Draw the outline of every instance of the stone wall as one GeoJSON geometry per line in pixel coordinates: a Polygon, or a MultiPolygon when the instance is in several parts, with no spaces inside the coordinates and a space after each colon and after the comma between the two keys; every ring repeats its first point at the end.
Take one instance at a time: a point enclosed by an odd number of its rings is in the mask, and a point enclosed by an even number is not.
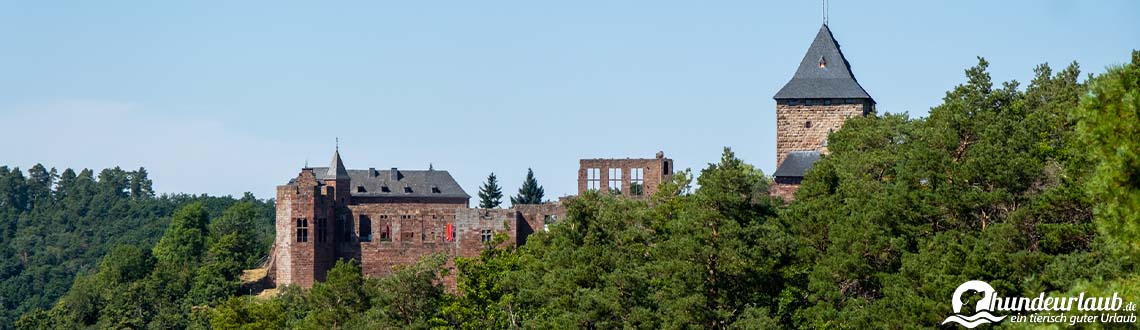
{"type": "Polygon", "coordinates": [[[525,244],[528,236],[533,233],[540,231],[544,231],[547,224],[552,224],[565,218],[566,211],[561,202],[554,202],[553,203],[535,204],[513,205],[513,209],[517,212],[517,227],[516,231],[517,238],[516,243],[519,245],[525,244]]]}
{"type": "Polygon", "coordinates": [[[802,178],[786,178],[778,177],[769,188],[770,195],[781,198],[789,202],[794,201],[794,195],[798,190],[802,181],[802,178]]]}
{"type": "Polygon", "coordinates": [[[450,242],[445,240],[447,223],[457,228],[456,211],[465,208],[467,204],[401,203],[372,203],[358,204],[354,202],[348,208],[347,220],[343,223],[351,225],[335,232],[342,235],[337,238],[338,258],[358,260],[365,275],[372,276],[380,276],[390,273],[393,266],[412,264],[424,256],[436,253],[455,255],[457,237],[450,242]],[[361,222],[366,218],[371,224],[371,232],[361,232],[361,222]],[[345,232],[351,236],[345,241],[345,232]]]}
{"type": "Polygon", "coordinates": [[[323,280],[327,269],[325,261],[332,255],[331,245],[317,242],[317,221],[327,215],[330,202],[319,185],[311,169],[302,169],[294,185],[285,185],[277,187],[277,215],[275,225],[277,231],[274,251],[278,254],[274,256],[275,284],[295,284],[305,287],[311,286],[314,281],[323,280]],[[303,218],[307,224],[308,240],[299,242],[297,222],[303,218]]]}
{"type": "Polygon", "coordinates": [[[777,103],[777,168],[789,151],[805,151],[816,150],[826,153],[827,149],[824,143],[829,133],[839,129],[849,117],[862,116],[870,111],[870,104],[863,100],[857,100],[853,103],[845,103],[848,99],[825,100],[831,104],[824,104],[824,100],[812,100],[810,104],[806,99],[792,102],[782,100],[777,103]]]}
{"type": "Polygon", "coordinates": [[[646,198],[656,192],[659,185],[672,177],[673,171],[673,161],[660,154],[658,158],[650,159],[581,159],[578,174],[578,190],[579,196],[590,189],[588,169],[598,169],[599,174],[598,183],[598,191],[605,193],[610,193],[609,169],[614,168],[621,169],[621,185],[622,195],[637,198],[646,198]],[[631,176],[631,170],[635,168],[643,169],[643,182],[642,195],[633,195],[630,190],[631,176]]]}

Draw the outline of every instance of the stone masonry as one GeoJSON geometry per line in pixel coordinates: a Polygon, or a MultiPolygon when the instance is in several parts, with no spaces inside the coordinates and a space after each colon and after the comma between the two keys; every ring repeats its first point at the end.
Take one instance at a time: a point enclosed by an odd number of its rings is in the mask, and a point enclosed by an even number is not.
{"type": "Polygon", "coordinates": [[[455,290],[454,257],[475,257],[499,235],[507,235],[503,245],[524,244],[528,235],[544,229],[548,221],[556,221],[566,214],[560,203],[529,205],[516,205],[514,209],[474,209],[468,207],[470,197],[454,181],[446,171],[406,171],[394,169],[387,171],[345,169],[337,151],[329,168],[303,168],[298,175],[287,184],[277,187],[277,204],[276,235],[269,267],[271,280],[277,285],[296,285],[307,288],[324,279],[337,260],[354,260],[366,276],[384,276],[400,265],[411,265],[427,255],[440,254],[446,256],[450,275],[443,278],[445,287],[455,290]]]}
{"type": "Polygon", "coordinates": [[[825,141],[830,133],[839,129],[848,118],[866,115],[870,110],[870,104],[862,100],[826,99],[828,100],[811,100],[783,101],[777,103],[777,164],[781,164],[789,151],[816,150],[826,153],[827,149],[825,141]]]}
{"type": "Polygon", "coordinates": [[[658,152],[655,158],[644,159],[581,159],[578,174],[578,194],[591,190],[597,190],[604,193],[614,193],[633,198],[646,198],[653,195],[661,184],[673,177],[673,159],[665,158],[663,152],[658,152]]]}

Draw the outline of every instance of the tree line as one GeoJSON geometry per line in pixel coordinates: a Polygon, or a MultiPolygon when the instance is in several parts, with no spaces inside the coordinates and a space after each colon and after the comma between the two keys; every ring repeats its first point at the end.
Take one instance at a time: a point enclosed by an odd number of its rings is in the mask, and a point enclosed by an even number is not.
{"type": "Polygon", "coordinates": [[[381,278],[365,278],[353,261],[338,262],[325,281],[305,290],[287,286],[277,297],[263,300],[212,289],[210,271],[197,271],[212,262],[234,257],[210,257],[211,242],[198,255],[161,248],[169,236],[218,236],[200,220],[173,222],[158,246],[108,255],[93,277],[81,279],[53,309],[24,315],[22,327],[59,326],[57,315],[89,315],[84,324],[134,326],[103,322],[167,309],[187,320],[146,326],[230,329],[296,328],[301,329],[416,328],[422,329],[609,328],[803,329],[936,328],[951,311],[950,298],[957,285],[969,280],[984,280],[1005,295],[1085,292],[1090,295],[1117,292],[1123,297],[1140,297],[1140,280],[1135,257],[1140,247],[1140,91],[1140,52],[1133,52],[1131,62],[1082,82],[1076,63],[1055,72],[1049,65],[1036,66],[1034,78],[1024,88],[1016,81],[993,83],[982,58],[924,119],[889,113],[851,119],[827,141],[830,151],[808,173],[792,204],[769,196],[770,178],[725,148],[721,159],[696,172],[682,170],[646,201],[589,192],[566,201],[567,216],[520,247],[489,247],[477,258],[456,258],[457,292],[449,292],[439,283],[447,260],[435,255],[381,278]],[[127,299],[160,301],[142,310],[105,310],[92,314],[74,314],[71,301],[95,301],[104,286],[83,285],[108,278],[137,287],[127,299]],[[190,294],[182,298],[123,277],[124,269],[144,269],[127,277],[155,277],[182,269],[181,284],[190,294]],[[166,259],[199,266],[160,267],[166,259]]]}
{"type": "MultiPolygon", "coordinates": [[[[126,170],[116,167],[98,171],[65,169],[61,171],[38,164],[25,171],[0,165],[0,329],[12,329],[21,315],[34,310],[50,308],[71,290],[77,277],[96,272],[103,257],[121,245],[149,247],[156,244],[167,228],[174,210],[191,203],[201,203],[208,214],[220,215],[222,211],[239,202],[236,198],[186,195],[182,194],[156,196],[145,168],[126,170]]],[[[255,204],[261,216],[256,219],[256,227],[248,230],[258,238],[252,241],[258,249],[267,250],[272,238],[272,203],[255,201],[250,194],[241,199],[255,204]]]]}

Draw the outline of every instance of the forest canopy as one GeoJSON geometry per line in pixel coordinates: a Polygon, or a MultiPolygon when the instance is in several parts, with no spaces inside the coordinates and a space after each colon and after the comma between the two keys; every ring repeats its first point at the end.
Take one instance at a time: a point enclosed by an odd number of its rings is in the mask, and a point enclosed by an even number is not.
{"type": "MultiPolygon", "coordinates": [[[[457,291],[449,292],[441,284],[446,256],[431,256],[382,278],[365,278],[354,261],[339,261],[325,281],[307,289],[286,286],[277,297],[256,300],[233,290],[234,273],[265,249],[239,243],[257,236],[262,202],[248,200],[227,204],[224,212],[210,211],[202,201],[162,204],[128,181],[112,188],[111,201],[140,199],[168,207],[136,218],[171,218],[152,225],[165,229],[161,239],[116,241],[86,260],[102,258],[97,267],[79,268],[72,288],[39,299],[62,297],[57,304],[40,300],[23,308],[19,328],[118,327],[248,329],[279,328],[316,329],[357,328],[480,329],[520,328],[895,329],[936,328],[949,313],[951,293],[964,281],[981,280],[1010,295],[1118,292],[1127,299],[1140,299],[1140,277],[1134,256],[1140,247],[1140,52],[1133,52],[1131,62],[1084,81],[1075,62],[1058,70],[1042,63],[1028,84],[992,81],[982,58],[924,119],[889,113],[850,119],[828,138],[829,152],[808,172],[793,203],[769,197],[771,178],[724,148],[721,158],[696,171],[680,171],[647,200],[636,200],[589,192],[566,201],[567,217],[517,248],[491,245],[475,258],[456,258],[457,291]]],[[[6,198],[0,211],[23,223],[5,226],[5,265],[22,265],[27,243],[13,241],[17,231],[41,230],[36,238],[51,234],[54,228],[21,224],[72,221],[71,214],[51,216],[58,208],[33,216],[46,191],[27,183],[21,200],[6,198]]],[[[46,193],[52,200],[100,195],[100,188],[46,193]]],[[[26,259],[49,258],[32,253],[26,259]]]]}

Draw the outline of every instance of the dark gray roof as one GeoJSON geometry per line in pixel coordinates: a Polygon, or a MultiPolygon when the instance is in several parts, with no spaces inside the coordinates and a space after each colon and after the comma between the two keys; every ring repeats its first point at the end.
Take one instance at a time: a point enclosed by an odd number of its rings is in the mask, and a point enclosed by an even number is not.
{"type": "Polygon", "coordinates": [[[773,177],[803,177],[806,172],[811,168],[814,163],[820,159],[820,152],[816,151],[790,151],[774,173],[773,177]]]}
{"type": "Polygon", "coordinates": [[[819,31],[800,64],[793,78],[775,94],[774,99],[847,98],[873,99],[859,84],[852,73],[849,64],[843,55],[828,26],[824,24],[819,31]],[[826,66],[820,68],[821,57],[826,66]]]}
{"type": "MultiPolygon", "coordinates": [[[[471,198],[459,185],[447,171],[436,170],[367,170],[347,170],[346,174],[351,182],[349,188],[352,196],[367,197],[434,197],[457,198],[471,198]],[[411,192],[405,192],[405,187],[410,188],[411,192]],[[383,191],[385,187],[389,188],[387,192],[383,191]],[[363,186],[364,192],[358,191],[363,186]],[[393,171],[398,175],[393,177],[393,171]]],[[[313,168],[314,173],[328,172],[328,168],[313,168]]]]}
{"type": "Polygon", "coordinates": [[[323,172],[317,171],[313,173],[325,173],[320,179],[348,179],[349,176],[344,166],[339,154],[338,150],[334,152],[332,161],[330,162],[330,166],[323,172]]]}

